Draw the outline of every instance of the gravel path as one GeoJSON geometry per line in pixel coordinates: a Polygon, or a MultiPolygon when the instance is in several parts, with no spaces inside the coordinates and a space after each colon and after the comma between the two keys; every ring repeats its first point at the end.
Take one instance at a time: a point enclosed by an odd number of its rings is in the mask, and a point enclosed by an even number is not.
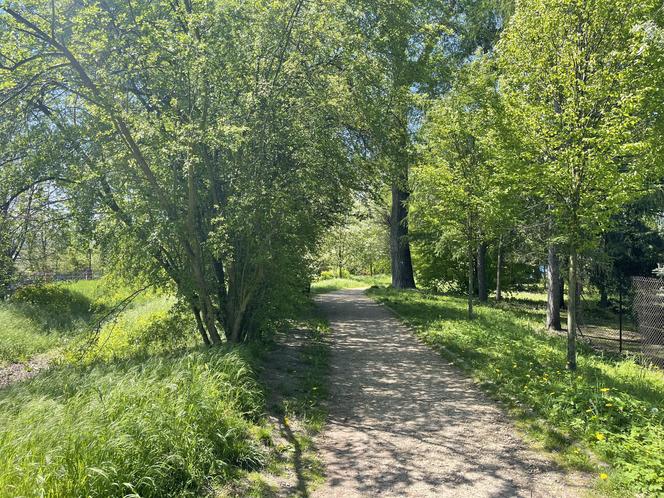
{"type": "Polygon", "coordinates": [[[327,482],[313,493],[314,497],[396,496],[477,497],[560,497],[585,496],[589,479],[582,475],[565,473],[544,456],[528,448],[516,432],[513,425],[497,406],[480,392],[473,382],[445,360],[422,344],[384,307],[365,297],[361,288],[321,295],[317,298],[333,329],[331,387],[328,426],[317,443],[326,466],[327,482]]]}

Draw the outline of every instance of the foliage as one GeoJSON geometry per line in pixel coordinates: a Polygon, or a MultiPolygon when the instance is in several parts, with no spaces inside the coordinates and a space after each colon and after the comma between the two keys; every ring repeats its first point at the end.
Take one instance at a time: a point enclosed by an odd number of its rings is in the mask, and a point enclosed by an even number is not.
{"type": "Polygon", "coordinates": [[[13,496],[110,496],[132,494],[142,496],[172,496],[193,495],[213,479],[227,479],[239,468],[254,468],[262,463],[264,456],[259,443],[251,436],[261,405],[261,396],[246,362],[239,353],[216,349],[205,353],[192,351],[178,358],[163,356],[127,360],[113,364],[96,364],[89,367],[66,365],[55,369],[26,384],[9,388],[0,394],[1,415],[0,434],[0,489],[13,496]]]}
{"type": "Polygon", "coordinates": [[[531,0],[520,3],[497,48],[499,56],[506,107],[513,131],[520,147],[513,151],[511,157],[520,161],[532,177],[527,185],[534,187],[552,208],[563,242],[579,247],[609,224],[610,218],[626,201],[635,199],[661,172],[661,159],[657,142],[658,131],[653,125],[654,102],[658,99],[657,81],[661,81],[662,67],[657,61],[663,47],[661,35],[652,20],[657,3],[616,0],[595,0],[588,2],[560,0],[531,0]]]}
{"type": "Polygon", "coordinates": [[[576,297],[580,251],[595,244],[598,236],[624,204],[649,191],[662,176],[662,157],[658,102],[662,102],[664,67],[661,63],[664,37],[654,19],[660,6],[656,1],[633,2],[628,0],[528,0],[519,3],[496,48],[501,74],[500,84],[510,130],[504,160],[515,166],[522,183],[547,206],[552,219],[553,241],[564,244],[569,260],[568,368],[575,369],[575,338],[577,326],[576,297]]]}
{"type": "Polygon", "coordinates": [[[549,447],[563,452],[568,463],[588,466],[592,464],[579,448],[588,448],[611,464],[608,482],[615,489],[656,495],[664,490],[663,472],[664,464],[661,437],[664,432],[664,380],[660,372],[638,365],[632,360],[610,360],[589,351],[580,353],[578,371],[573,373],[560,368],[566,353],[565,341],[562,337],[546,333],[540,315],[530,313],[526,307],[509,311],[488,307],[477,308],[477,320],[469,321],[465,317],[463,300],[454,297],[374,289],[371,294],[394,309],[410,324],[414,326],[419,337],[480,380],[484,388],[515,410],[529,425],[534,436],[541,438],[549,447]]]}
{"type": "Polygon", "coordinates": [[[368,209],[357,206],[356,211],[352,216],[347,216],[342,224],[330,228],[325,234],[321,242],[317,258],[321,267],[340,278],[346,277],[350,274],[372,276],[378,273],[383,273],[389,270],[389,247],[387,227],[377,214],[368,209]]]}
{"type": "Polygon", "coordinates": [[[211,342],[220,342],[219,328],[229,341],[238,342],[260,329],[264,317],[285,311],[279,306],[299,296],[308,275],[303,269],[323,227],[336,214],[344,210],[357,173],[342,136],[346,122],[353,122],[346,77],[340,70],[348,53],[340,49],[344,29],[335,13],[339,2],[244,1],[142,2],[134,6],[120,1],[91,6],[75,0],[54,3],[35,1],[3,4],[1,50],[3,61],[0,84],[3,100],[18,102],[36,122],[43,123],[62,141],[68,175],[75,181],[76,198],[102,213],[97,234],[107,256],[122,275],[151,282],[168,280],[188,306],[211,342]]]}
{"type": "Polygon", "coordinates": [[[466,289],[469,294],[469,313],[472,314],[472,298],[474,274],[474,254],[478,244],[483,243],[504,225],[509,211],[500,204],[503,199],[510,199],[510,182],[497,168],[493,158],[492,126],[496,127],[500,119],[495,75],[490,66],[490,60],[477,52],[475,60],[463,69],[455,85],[428,113],[422,132],[422,148],[421,161],[414,173],[413,215],[415,231],[427,233],[419,241],[426,243],[424,251],[437,255],[450,252],[453,259],[465,263],[467,276],[466,289]]]}

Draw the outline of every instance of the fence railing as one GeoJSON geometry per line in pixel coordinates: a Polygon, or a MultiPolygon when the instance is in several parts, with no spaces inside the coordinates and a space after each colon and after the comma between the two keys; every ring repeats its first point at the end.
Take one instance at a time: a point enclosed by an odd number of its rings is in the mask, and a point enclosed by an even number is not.
{"type": "Polygon", "coordinates": [[[12,291],[25,286],[43,283],[62,282],[82,280],[92,280],[100,277],[100,275],[89,269],[85,269],[79,271],[63,273],[49,272],[37,272],[21,275],[15,282],[10,285],[10,290],[12,291]]]}
{"type": "Polygon", "coordinates": [[[642,354],[655,365],[664,368],[664,279],[641,277],[632,278],[633,294],[632,310],[640,340],[642,354]]]}

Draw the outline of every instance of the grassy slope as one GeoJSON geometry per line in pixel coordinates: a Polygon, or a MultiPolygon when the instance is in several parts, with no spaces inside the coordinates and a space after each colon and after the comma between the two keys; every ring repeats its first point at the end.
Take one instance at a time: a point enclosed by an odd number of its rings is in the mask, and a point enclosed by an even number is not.
{"type": "MultiPolygon", "coordinates": [[[[80,337],[91,331],[97,320],[131,293],[129,289],[122,287],[112,287],[102,280],[50,284],[40,287],[27,287],[19,290],[8,301],[0,301],[0,367],[10,363],[25,361],[31,357],[43,353],[52,353],[78,341],[80,337]]],[[[147,303],[153,302],[156,296],[151,293],[142,293],[128,305],[127,311],[138,308],[147,303]]]]}
{"type": "Polygon", "coordinates": [[[64,346],[85,330],[93,315],[93,297],[98,286],[97,281],[85,282],[80,282],[52,285],[38,291],[33,288],[20,289],[13,298],[7,301],[0,301],[0,367],[9,363],[24,361],[37,354],[44,353],[64,346]]]}
{"type": "MultiPolygon", "coordinates": [[[[76,327],[70,338],[59,336],[70,329],[36,327],[36,334],[54,339],[43,350],[67,344],[66,352],[55,366],[31,380],[0,390],[0,496],[115,496],[119,495],[164,496],[200,495],[202,491],[216,489],[251,472],[257,484],[251,493],[260,494],[262,480],[255,471],[287,454],[284,465],[295,466],[293,448],[270,447],[273,429],[265,418],[264,394],[254,372],[265,360],[262,347],[206,350],[198,346],[195,325],[187,315],[179,315],[171,309],[174,301],[169,296],[144,294],[96,335],[82,334],[76,327]]],[[[294,431],[293,439],[300,452],[298,466],[303,458],[311,462],[307,480],[316,480],[317,472],[308,434],[323,423],[319,403],[325,358],[318,325],[310,316],[304,318],[315,333],[302,350],[305,369],[311,374],[298,377],[296,390],[284,399],[282,420],[305,427],[303,431],[294,431]]],[[[46,317],[63,303],[60,293],[74,289],[85,297],[85,309],[103,313],[128,293],[125,288],[115,292],[98,284],[82,283],[58,287],[58,292],[39,296],[25,313],[27,322],[16,324],[17,338],[31,339],[24,328],[38,322],[29,312],[47,310],[46,317]]],[[[92,313],[76,324],[89,331],[92,313]]],[[[66,321],[71,318],[62,307],[59,316],[66,321]]],[[[17,304],[9,303],[13,314],[17,304]]]]}
{"type": "Polygon", "coordinates": [[[563,337],[550,335],[543,330],[540,316],[515,307],[505,310],[488,307],[478,307],[476,320],[467,321],[464,299],[450,296],[431,296],[418,292],[399,292],[387,289],[371,289],[370,294],[391,307],[415,328],[420,338],[467,370],[482,383],[483,387],[502,401],[524,420],[529,431],[549,449],[556,451],[564,462],[578,467],[595,469],[606,481],[600,485],[608,493],[643,493],[649,496],[664,494],[664,377],[660,371],[646,369],[629,360],[610,360],[589,351],[580,351],[578,371],[574,374],[565,371],[565,341],[563,337]],[[593,454],[610,463],[611,469],[599,465],[593,454]]]}

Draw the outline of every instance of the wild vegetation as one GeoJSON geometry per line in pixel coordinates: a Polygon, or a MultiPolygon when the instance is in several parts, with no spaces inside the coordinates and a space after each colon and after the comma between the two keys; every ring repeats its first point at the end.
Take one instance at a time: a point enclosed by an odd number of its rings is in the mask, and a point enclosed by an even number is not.
{"type": "MultiPolygon", "coordinates": [[[[288,447],[273,447],[274,429],[268,424],[265,388],[256,372],[262,368],[269,342],[260,347],[206,349],[198,345],[195,322],[189,313],[179,313],[175,298],[160,294],[141,295],[94,333],[97,323],[90,310],[105,314],[130,293],[125,289],[113,289],[99,282],[84,281],[73,284],[23,288],[5,305],[15,314],[30,302],[30,315],[44,320],[12,322],[11,335],[3,335],[3,340],[28,357],[36,352],[20,348],[33,343],[32,333],[47,339],[42,349],[51,353],[52,366],[33,379],[0,390],[0,487],[0,496],[128,496],[196,496],[204,489],[222,491],[228,482],[240,480],[265,467],[290,466],[288,447]],[[78,329],[59,328],[70,318],[78,329]],[[77,310],[88,313],[83,318],[76,314],[77,310]]],[[[305,428],[295,434],[306,444],[308,431],[319,429],[323,412],[320,403],[324,395],[325,345],[312,338],[306,342],[302,362],[315,361],[307,370],[307,384],[285,398],[282,413],[305,428]]],[[[303,329],[324,330],[324,324],[306,308],[300,311],[303,329]]]]}
{"type": "MultiPolygon", "coordinates": [[[[0,390],[0,493],[50,496],[185,495],[235,484],[248,471],[271,466],[270,427],[264,416],[274,385],[263,390],[255,372],[271,368],[262,362],[299,319],[320,332],[318,319],[301,317],[315,293],[374,285],[394,288],[373,292],[415,325],[424,341],[457,359],[534,427],[538,419],[547,430],[546,440],[569,461],[598,468],[586,449],[613,466],[606,489],[649,494],[662,493],[662,374],[630,356],[601,357],[577,341],[586,324],[638,336],[632,277],[664,278],[664,13],[658,0],[318,0],[5,0],[0,5],[0,383],[20,371],[22,381],[0,390]],[[535,312],[513,297],[520,291],[546,296],[535,312]],[[37,360],[46,371],[27,373],[37,360]]],[[[310,375],[293,381],[300,386],[282,409],[283,417],[313,417],[307,436],[289,443],[302,445],[323,420],[325,341],[312,332],[299,350],[310,375]]],[[[664,325],[661,284],[654,285],[647,308],[664,325]]],[[[664,349],[664,334],[657,325],[650,341],[664,349]]]]}

